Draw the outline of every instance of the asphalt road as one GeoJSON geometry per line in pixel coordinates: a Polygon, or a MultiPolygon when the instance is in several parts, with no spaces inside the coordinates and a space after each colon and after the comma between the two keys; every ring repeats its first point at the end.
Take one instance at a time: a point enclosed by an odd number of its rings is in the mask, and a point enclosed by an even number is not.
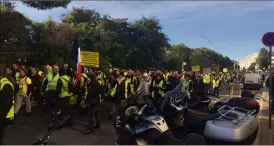
{"type": "MultiPolygon", "coordinates": [[[[111,104],[104,103],[100,114],[101,116],[102,126],[101,130],[95,130],[92,134],[88,135],[81,134],[84,129],[84,125],[87,124],[84,119],[84,117],[75,117],[73,126],[63,128],[54,132],[51,136],[48,144],[61,145],[113,145],[116,137],[111,121],[107,120],[108,110],[111,104]]],[[[32,115],[28,116],[25,113],[22,107],[21,113],[16,119],[14,123],[8,127],[5,133],[4,139],[4,143],[8,145],[31,145],[34,141],[39,139],[46,133],[49,120],[50,120],[50,115],[42,112],[38,109],[33,109],[32,115]]],[[[230,93],[231,94],[230,98],[235,97],[239,97],[241,91],[241,87],[238,83],[234,83],[231,88],[230,93]]],[[[227,87],[222,87],[220,93],[220,100],[225,100],[229,99],[229,90],[227,90],[227,87]]],[[[256,98],[260,98],[261,95],[261,91],[253,91],[256,92],[256,98]]]]}

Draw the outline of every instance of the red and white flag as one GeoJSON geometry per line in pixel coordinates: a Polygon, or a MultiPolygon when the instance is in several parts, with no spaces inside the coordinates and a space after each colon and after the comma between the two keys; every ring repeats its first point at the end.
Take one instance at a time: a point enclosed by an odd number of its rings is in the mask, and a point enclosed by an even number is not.
{"type": "Polygon", "coordinates": [[[77,69],[76,78],[75,85],[77,86],[81,79],[81,72],[82,74],[81,70],[82,72],[81,65],[82,60],[81,55],[81,51],[80,47],[78,47],[78,51],[77,62],[77,69]]]}

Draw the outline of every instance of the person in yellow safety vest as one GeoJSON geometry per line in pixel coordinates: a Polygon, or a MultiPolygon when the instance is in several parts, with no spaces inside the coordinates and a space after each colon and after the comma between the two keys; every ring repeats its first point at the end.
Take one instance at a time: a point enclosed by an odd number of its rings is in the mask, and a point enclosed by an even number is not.
{"type": "MultiPolygon", "coordinates": [[[[115,116],[116,115],[123,115],[123,113],[119,113],[122,111],[120,110],[122,105],[121,106],[122,101],[123,101],[129,98],[130,97],[129,94],[129,85],[128,81],[124,76],[124,72],[122,71],[118,71],[117,74],[117,82],[118,84],[116,96],[117,97],[116,102],[115,116]]],[[[121,121],[124,121],[124,116],[121,116],[121,121]]]]}
{"type": "MultiPolygon", "coordinates": [[[[52,70],[49,69],[49,71],[46,77],[46,78],[43,83],[42,88],[42,94],[43,96],[45,92],[47,96],[51,99],[57,98],[58,95],[56,91],[57,87],[57,83],[60,77],[59,72],[59,67],[56,65],[55,64],[52,68],[52,70]]],[[[46,68],[50,68],[49,66],[46,68]]]]}
{"type": "Polygon", "coordinates": [[[40,76],[44,73],[42,71],[38,71],[38,75],[40,76]]]}
{"type": "Polygon", "coordinates": [[[104,86],[104,82],[103,73],[101,71],[97,71],[98,76],[97,77],[98,82],[103,86],[104,86]]]}
{"type": "MultiPolygon", "coordinates": [[[[66,117],[71,115],[71,110],[70,99],[73,94],[73,92],[69,89],[71,88],[70,86],[72,82],[71,78],[67,75],[67,71],[65,69],[61,68],[59,71],[59,74],[60,76],[57,82],[56,90],[57,96],[58,94],[57,101],[57,108],[61,110],[61,115],[58,115],[58,118],[63,118],[61,120],[66,117]]],[[[72,125],[72,118],[71,118],[64,124],[68,125],[72,125]]]]}
{"type": "Polygon", "coordinates": [[[161,104],[162,100],[162,99],[164,96],[165,91],[166,87],[166,84],[164,80],[161,72],[160,71],[156,71],[155,78],[152,82],[151,86],[150,87],[151,92],[151,96],[154,101],[154,105],[156,108],[158,112],[160,109],[161,104]]]}
{"type": "Polygon", "coordinates": [[[12,77],[9,77],[6,72],[5,74],[0,80],[0,144],[3,145],[3,139],[6,127],[9,125],[7,124],[11,124],[14,119],[14,87],[10,80],[8,79],[12,77]]]}
{"type": "Polygon", "coordinates": [[[117,99],[117,90],[119,85],[117,79],[116,81],[117,75],[118,74],[112,74],[110,78],[109,90],[106,96],[108,100],[112,105],[111,105],[109,114],[108,119],[111,120],[112,120],[113,117],[115,113],[115,106],[116,108],[115,102],[117,99]]]}
{"type": "Polygon", "coordinates": [[[193,90],[193,84],[191,78],[190,80],[190,75],[189,74],[185,74],[184,79],[182,83],[183,83],[183,88],[184,90],[189,91],[190,94],[193,90]]]}
{"type": "Polygon", "coordinates": [[[14,93],[16,97],[16,93],[18,92],[18,87],[20,75],[20,70],[18,61],[17,63],[16,61],[13,65],[13,75],[12,75],[16,82],[16,86],[14,86],[14,93]]]}
{"type": "Polygon", "coordinates": [[[14,77],[16,81],[17,84],[19,84],[20,72],[18,63],[14,63],[13,66],[14,73],[14,77]]]}
{"type": "Polygon", "coordinates": [[[88,120],[89,124],[86,127],[84,134],[91,134],[93,131],[93,129],[100,129],[101,127],[99,114],[100,108],[100,94],[102,94],[103,90],[103,86],[99,84],[96,73],[92,72],[89,72],[88,75],[88,81],[87,86],[88,92],[87,96],[86,103],[89,104],[88,111],[88,120]]]}
{"type": "Polygon", "coordinates": [[[210,81],[211,83],[210,75],[209,74],[205,74],[203,77],[203,81],[205,88],[205,93],[208,94],[210,93],[210,81]]]}
{"type": "Polygon", "coordinates": [[[213,91],[214,97],[215,95],[218,99],[219,95],[219,89],[220,83],[220,79],[217,75],[213,80],[213,87],[214,93],[213,91]]]}
{"type": "Polygon", "coordinates": [[[26,110],[27,114],[31,114],[31,107],[32,107],[30,94],[31,90],[31,86],[32,82],[30,78],[27,75],[26,77],[27,72],[25,70],[21,70],[23,71],[20,71],[19,87],[19,90],[17,94],[15,108],[15,114],[17,114],[21,107],[23,103],[24,100],[26,104],[26,110]]]}
{"type": "Polygon", "coordinates": [[[138,88],[137,79],[134,75],[134,71],[130,70],[128,72],[128,76],[127,74],[126,79],[129,84],[129,92],[128,90],[129,95],[134,93],[137,89],[138,88]]]}
{"type": "Polygon", "coordinates": [[[87,68],[82,67],[82,72],[79,86],[78,93],[77,102],[76,107],[77,107],[79,111],[83,111],[81,110],[86,107],[84,103],[82,103],[86,100],[87,96],[87,82],[88,80],[87,71],[88,73],[87,68]]]}

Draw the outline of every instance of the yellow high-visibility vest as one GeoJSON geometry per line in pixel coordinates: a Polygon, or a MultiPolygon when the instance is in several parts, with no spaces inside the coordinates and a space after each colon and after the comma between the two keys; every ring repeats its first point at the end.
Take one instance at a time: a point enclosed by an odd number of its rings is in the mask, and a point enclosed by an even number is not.
{"type": "Polygon", "coordinates": [[[20,78],[19,81],[19,89],[18,93],[20,96],[24,96],[27,95],[28,87],[28,85],[32,84],[32,82],[30,78],[26,76],[24,78],[20,78]]]}
{"type": "Polygon", "coordinates": [[[115,94],[117,89],[117,84],[115,84],[115,85],[111,90],[111,94],[110,92],[111,97],[114,97],[115,94]]]}
{"type": "Polygon", "coordinates": [[[38,71],[38,75],[40,76],[44,73],[42,71],[38,71]]]}
{"type": "Polygon", "coordinates": [[[183,83],[183,87],[185,90],[189,90],[189,85],[191,82],[191,80],[184,80],[183,83]]]}
{"type": "Polygon", "coordinates": [[[16,83],[19,84],[20,74],[21,73],[17,72],[15,73],[16,83]]]}
{"type": "Polygon", "coordinates": [[[62,76],[60,78],[62,82],[61,94],[60,92],[59,96],[60,98],[64,98],[72,95],[72,93],[69,93],[68,88],[68,84],[70,80],[70,77],[66,75],[62,76]]]}
{"type": "MultiPolygon", "coordinates": [[[[2,90],[4,86],[4,85],[9,84],[12,88],[14,92],[14,87],[12,83],[5,77],[1,79],[0,82],[0,91],[2,91],[2,90]]],[[[7,119],[14,119],[14,106],[15,100],[14,102],[14,97],[12,97],[13,99],[12,100],[12,104],[13,104],[10,109],[7,115],[6,116],[7,119]]]]}
{"type": "Polygon", "coordinates": [[[210,76],[208,75],[204,75],[203,80],[204,83],[210,83],[210,76]]]}
{"type": "Polygon", "coordinates": [[[56,90],[57,86],[57,82],[59,79],[60,77],[58,72],[53,78],[53,72],[49,72],[47,76],[48,83],[47,87],[47,91],[50,90],[56,90]]]}
{"type": "Polygon", "coordinates": [[[215,78],[213,81],[213,88],[215,88],[219,86],[220,80],[219,78],[216,82],[215,78]]]}
{"type": "Polygon", "coordinates": [[[127,83],[130,84],[130,93],[134,93],[135,91],[134,85],[134,81],[137,81],[137,78],[135,77],[131,78],[127,78],[127,83]]]}
{"type": "MultiPolygon", "coordinates": [[[[159,88],[164,88],[163,87],[163,85],[164,81],[162,79],[158,84],[159,88]]],[[[164,91],[160,89],[159,89],[159,93],[163,98],[164,94],[164,91]]],[[[151,94],[152,97],[155,98],[155,91],[153,90],[151,94]]],[[[154,80],[153,83],[153,87],[154,87],[156,83],[154,80]]]]}

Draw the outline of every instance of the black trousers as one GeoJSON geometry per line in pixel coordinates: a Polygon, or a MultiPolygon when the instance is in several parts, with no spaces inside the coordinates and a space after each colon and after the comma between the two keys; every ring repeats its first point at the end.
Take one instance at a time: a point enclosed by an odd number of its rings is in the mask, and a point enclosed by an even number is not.
{"type": "Polygon", "coordinates": [[[100,125],[100,118],[99,114],[100,110],[100,106],[99,104],[95,105],[97,104],[92,104],[94,105],[90,105],[87,117],[88,119],[89,125],[88,123],[87,128],[92,129],[96,126],[100,125]]]}
{"type": "Polygon", "coordinates": [[[215,87],[214,90],[214,97],[215,95],[218,99],[219,95],[219,87],[215,87]]]}
{"type": "Polygon", "coordinates": [[[37,103],[39,107],[40,106],[42,101],[41,102],[41,97],[40,90],[39,89],[35,89],[32,94],[32,96],[34,99],[36,103],[36,105],[37,103]]]}
{"type": "MultiPolygon", "coordinates": [[[[70,97],[63,97],[65,98],[61,98],[57,99],[56,110],[52,112],[56,113],[54,114],[53,115],[53,121],[51,122],[58,121],[62,120],[68,116],[71,116],[72,107],[71,106],[69,103],[70,97]]],[[[72,123],[72,118],[71,118],[64,124],[67,125],[68,125],[72,123]]]]}

